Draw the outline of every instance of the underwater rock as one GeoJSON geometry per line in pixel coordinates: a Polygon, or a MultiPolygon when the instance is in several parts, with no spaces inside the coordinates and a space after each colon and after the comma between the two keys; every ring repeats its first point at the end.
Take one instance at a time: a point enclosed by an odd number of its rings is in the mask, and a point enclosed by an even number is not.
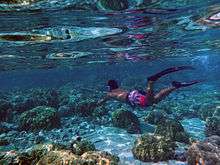
{"type": "Polygon", "coordinates": [[[7,165],[5,164],[9,164],[18,165],[16,164],[22,165],[26,165],[35,164],[39,161],[41,157],[45,155],[49,152],[55,150],[60,150],[65,148],[64,146],[57,144],[51,144],[47,143],[49,144],[42,144],[36,145],[26,150],[21,152],[17,152],[12,150],[12,151],[5,152],[1,154],[0,155],[0,164],[7,165]]]}
{"type": "Polygon", "coordinates": [[[157,135],[166,136],[164,137],[169,138],[174,141],[186,143],[188,144],[190,142],[189,137],[189,136],[185,131],[183,127],[179,121],[171,120],[166,120],[165,122],[158,124],[156,130],[155,129],[155,134],[157,135]]]}
{"type": "Polygon", "coordinates": [[[42,129],[51,129],[60,126],[60,118],[59,118],[55,109],[51,107],[42,106],[38,106],[38,107],[32,109],[26,112],[24,112],[20,115],[19,120],[19,128],[20,130],[31,131],[38,131],[42,129]]]}
{"type": "Polygon", "coordinates": [[[70,147],[73,153],[77,155],[81,155],[86,152],[89,151],[94,151],[96,150],[95,145],[90,142],[86,140],[77,140],[79,139],[75,140],[71,143],[71,147],[70,147]]]}
{"type": "Polygon", "coordinates": [[[15,97],[12,102],[13,102],[13,108],[16,112],[21,113],[31,109],[37,106],[44,105],[46,105],[46,101],[41,98],[42,99],[38,99],[27,96],[22,96],[18,95],[20,96],[15,96],[15,97]]]}
{"type": "Polygon", "coordinates": [[[119,11],[123,10],[128,9],[129,5],[129,2],[126,0],[99,0],[98,3],[99,6],[103,9],[110,10],[119,11]]]}
{"type": "Polygon", "coordinates": [[[220,137],[218,136],[212,136],[208,138],[203,142],[197,142],[192,144],[189,148],[187,152],[187,161],[189,165],[205,164],[206,165],[216,165],[220,164],[220,137]]]}
{"type": "Polygon", "coordinates": [[[39,106],[47,106],[51,107],[58,108],[60,100],[59,101],[60,97],[59,94],[56,90],[50,89],[46,90],[40,89],[34,89],[32,90],[28,90],[27,93],[23,93],[18,95],[15,95],[12,99],[13,109],[18,112],[21,113],[36,107],[39,106]]]}
{"type": "Polygon", "coordinates": [[[206,119],[206,123],[205,127],[206,125],[205,129],[205,133],[207,136],[216,135],[220,136],[220,117],[214,116],[213,117],[209,117],[206,119]]]}
{"type": "Polygon", "coordinates": [[[44,144],[39,144],[34,146],[28,150],[27,151],[26,156],[27,154],[26,158],[27,156],[30,161],[31,159],[32,164],[34,162],[38,162],[36,161],[40,160],[41,157],[45,155],[49,152],[51,151],[58,150],[67,149],[65,148],[67,147],[60,144],[46,143],[44,144]]]}
{"type": "Polygon", "coordinates": [[[169,139],[164,137],[152,135],[144,134],[146,135],[143,135],[135,141],[134,146],[132,149],[132,152],[135,158],[145,162],[149,162],[154,161],[152,162],[165,161],[173,158],[175,153],[175,143],[173,142],[169,139]]]}
{"type": "Polygon", "coordinates": [[[85,117],[92,116],[93,113],[96,107],[96,101],[91,98],[87,98],[79,100],[79,102],[77,102],[75,107],[74,110],[75,113],[85,117]]]}
{"type": "Polygon", "coordinates": [[[16,165],[20,163],[22,165],[19,159],[19,153],[13,150],[12,151],[2,152],[0,152],[0,164],[3,165],[10,165],[8,164],[12,165],[16,165]]]}
{"type": "Polygon", "coordinates": [[[204,142],[210,143],[218,145],[219,148],[220,146],[220,136],[214,135],[211,136],[206,138],[204,142]]]}
{"type": "Polygon", "coordinates": [[[42,89],[38,89],[36,90],[30,90],[30,92],[27,96],[27,98],[31,99],[35,104],[34,106],[46,105],[47,106],[51,107],[58,108],[60,100],[58,91],[57,91],[53,89],[46,89],[48,90],[42,89]]]}
{"type": "Polygon", "coordinates": [[[83,165],[88,164],[90,165],[105,164],[117,165],[119,161],[119,158],[106,152],[96,151],[92,151],[84,153],[81,157],[72,153],[70,150],[61,150],[57,151],[51,151],[49,152],[40,159],[36,165],[43,165],[48,164],[46,165],[63,164],[72,164],[83,165]]]}
{"type": "Polygon", "coordinates": [[[53,165],[58,164],[56,165],[63,164],[70,164],[79,163],[79,165],[80,165],[80,162],[78,162],[79,158],[79,156],[75,155],[69,150],[61,150],[57,151],[51,151],[46,154],[47,155],[42,156],[40,160],[38,161],[36,165],[53,165]]]}
{"type": "Polygon", "coordinates": [[[11,119],[12,107],[11,103],[5,100],[1,99],[0,102],[0,122],[4,121],[8,121],[9,119],[10,117],[11,119]]]}
{"type": "Polygon", "coordinates": [[[112,118],[113,126],[125,129],[129,132],[127,133],[141,133],[140,123],[137,116],[133,113],[127,110],[119,109],[117,110],[116,111],[112,113],[112,118]]]}
{"type": "Polygon", "coordinates": [[[25,165],[26,164],[36,164],[43,156],[52,151],[61,150],[66,149],[67,147],[61,144],[50,143],[46,143],[44,144],[39,144],[32,147],[26,150],[26,151],[19,154],[19,158],[20,162],[21,162],[25,165]]]}
{"type": "Polygon", "coordinates": [[[168,117],[166,113],[164,111],[160,110],[156,109],[158,110],[154,110],[149,113],[145,119],[145,121],[149,123],[150,124],[156,125],[165,122],[165,121],[168,117]]]}
{"type": "Polygon", "coordinates": [[[80,157],[86,162],[90,162],[91,164],[92,165],[101,164],[105,165],[103,164],[110,165],[108,164],[113,165],[118,165],[119,161],[119,158],[118,157],[107,152],[101,151],[90,151],[85,153],[80,157]]]}

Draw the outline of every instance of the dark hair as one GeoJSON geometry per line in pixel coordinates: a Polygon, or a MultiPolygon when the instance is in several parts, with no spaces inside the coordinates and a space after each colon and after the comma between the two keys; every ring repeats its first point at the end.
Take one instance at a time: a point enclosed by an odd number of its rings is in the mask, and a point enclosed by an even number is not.
{"type": "Polygon", "coordinates": [[[108,83],[109,88],[110,86],[110,90],[113,90],[118,88],[118,84],[116,80],[109,80],[108,83]]]}

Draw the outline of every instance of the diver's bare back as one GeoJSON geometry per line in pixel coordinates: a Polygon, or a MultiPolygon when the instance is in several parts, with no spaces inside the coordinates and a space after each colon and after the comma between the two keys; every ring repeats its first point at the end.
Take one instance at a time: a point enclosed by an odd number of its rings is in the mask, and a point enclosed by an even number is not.
{"type": "Polygon", "coordinates": [[[107,96],[114,99],[125,102],[127,100],[128,92],[128,91],[118,88],[119,89],[115,89],[108,93],[107,96]]]}

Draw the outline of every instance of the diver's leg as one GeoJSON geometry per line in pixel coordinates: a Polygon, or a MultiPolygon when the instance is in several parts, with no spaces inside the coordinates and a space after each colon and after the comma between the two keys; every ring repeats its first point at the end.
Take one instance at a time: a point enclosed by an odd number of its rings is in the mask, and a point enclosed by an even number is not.
{"type": "Polygon", "coordinates": [[[195,69],[191,66],[181,66],[177,67],[174,67],[168,68],[164,70],[149,77],[148,76],[148,81],[155,81],[159,79],[161,77],[165,75],[170,73],[175,72],[182,70],[191,69],[189,70],[195,69]]]}
{"type": "Polygon", "coordinates": [[[190,86],[197,83],[202,82],[198,80],[192,80],[194,81],[186,82],[180,82],[174,81],[172,82],[172,86],[161,90],[161,91],[154,96],[154,103],[158,103],[159,102],[165,98],[167,96],[173,91],[180,88],[190,86]]]}
{"type": "Polygon", "coordinates": [[[194,80],[192,81],[186,82],[182,82],[174,81],[172,82],[172,86],[177,87],[175,88],[180,88],[190,86],[197,83],[202,82],[201,80],[194,80]]]}
{"type": "Polygon", "coordinates": [[[151,104],[154,102],[154,88],[153,90],[154,86],[154,82],[156,81],[148,81],[147,85],[146,94],[150,105],[151,104]]]}
{"type": "Polygon", "coordinates": [[[153,103],[157,104],[159,102],[165,98],[172,92],[178,88],[172,86],[167,88],[166,88],[159,91],[154,97],[153,103]]]}
{"type": "Polygon", "coordinates": [[[149,81],[148,80],[147,87],[146,91],[147,95],[154,95],[154,89],[153,91],[154,83],[156,81],[149,81]]]}

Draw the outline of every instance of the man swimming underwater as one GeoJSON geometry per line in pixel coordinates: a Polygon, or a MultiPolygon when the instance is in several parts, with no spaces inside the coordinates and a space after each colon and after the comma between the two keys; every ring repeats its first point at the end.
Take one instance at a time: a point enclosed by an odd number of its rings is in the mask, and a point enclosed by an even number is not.
{"type": "Polygon", "coordinates": [[[158,73],[147,78],[148,81],[146,91],[135,90],[129,91],[131,92],[119,88],[118,84],[116,80],[109,80],[107,85],[108,85],[109,90],[106,96],[97,103],[98,106],[101,105],[107,101],[111,99],[117,100],[123,102],[130,104],[133,107],[137,106],[144,107],[151,106],[154,104],[156,104],[162,100],[167,96],[173,91],[180,88],[190,86],[199,82],[201,82],[196,80],[188,82],[181,82],[173,81],[171,86],[161,90],[158,93],[154,94],[153,86],[155,82],[156,81],[161,77],[170,73],[175,72],[182,70],[193,70],[194,68],[190,66],[180,66],[178,67],[174,67],[166,69],[158,73]]]}

